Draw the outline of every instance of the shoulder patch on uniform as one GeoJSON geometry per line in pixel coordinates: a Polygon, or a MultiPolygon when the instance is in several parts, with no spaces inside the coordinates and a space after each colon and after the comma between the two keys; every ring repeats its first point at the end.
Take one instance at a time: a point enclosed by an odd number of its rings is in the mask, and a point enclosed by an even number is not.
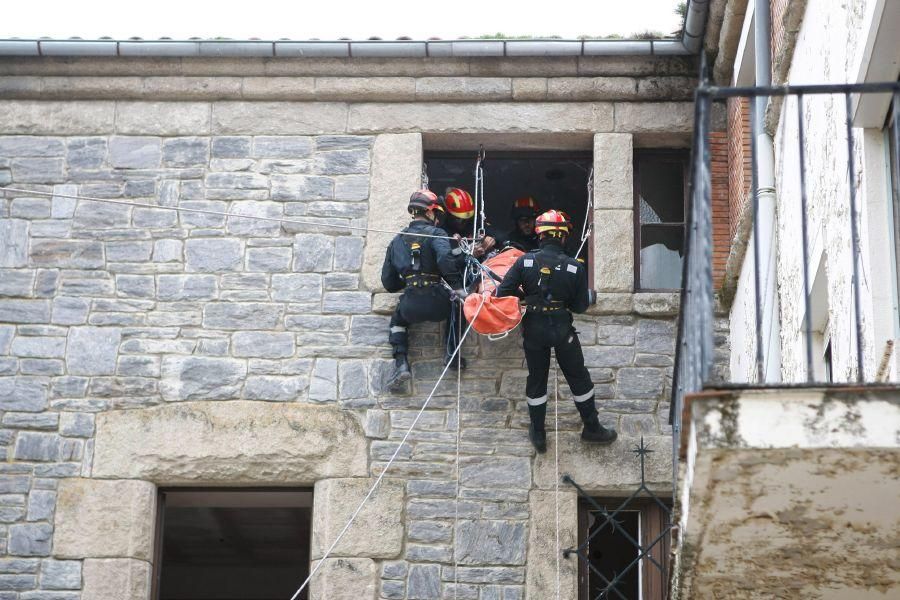
{"type": "Polygon", "coordinates": [[[533,259],[529,258],[525,258],[527,259],[524,259],[523,264],[524,267],[532,267],[533,265],[533,259]]]}
{"type": "Polygon", "coordinates": [[[568,272],[573,273],[577,273],[578,269],[577,265],[569,264],[568,264],[566,268],[568,272]]]}

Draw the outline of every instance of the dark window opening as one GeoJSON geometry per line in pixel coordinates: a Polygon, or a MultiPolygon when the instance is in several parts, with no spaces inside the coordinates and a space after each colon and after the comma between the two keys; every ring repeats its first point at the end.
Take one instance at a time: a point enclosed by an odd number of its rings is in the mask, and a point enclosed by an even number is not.
{"type": "MultiPolygon", "coordinates": [[[[537,200],[542,212],[552,209],[565,211],[572,220],[574,228],[568,240],[567,249],[570,255],[574,255],[578,248],[587,213],[587,183],[593,159],[590,152],[489,152],[483,165],[485,210],[486,220],[501,233],[508,234],[515,226],[511,213],[512,204],[518,199],[529,196],[537,200]]],[[[474,196],[475,180],[474,173],[476,153],[472,152],[426,152],[425,161],[430,189],[440,195],[444,195],[447,188],[460,187],[474,196]]],[[[580,256],[590,265],[592,246],[590,238],[585,244],[580,256]]]]}
{"type": "MultiPolygon", "coordinates": [[[[309,572],[312,492],[308,490],[183,490],[161,490],[158,523],[153,597],[158,600],[283,600],[291,597],[309,572]]],[[[306,599],[305,591],[299,598],[306,599]]]]}
{"type": "MultiPolygon", "coordinates": [[[[586,551],[591,567],[587,566],[583,561],[579,561],[579,600],[593,600],[599,597],[632,600],[664,600],[668,581],[668,561],[670,541],[668,535],[655,544],[649,553],[667,572],[662,571],[646,557],[632,565],[641,553],[635,542],[646,548],[668,528],[668,512],[652,500],[631,500],[628,509],[620,512],[615,517],[618,528],[609,523],[604,515],[585,502],[579,504],[579,545],[590,538],[586,551]],[[612,590],[600,597],[610,582],[620,575],[615,587],[619,594],[612,590]]],[[[622,503],[622,498],[596,501],[611,513],[622,503]]]]}
{"type": "Polygon", "coordinates": [[[834,383],[833,372],[833,367],[832,346],[830,338],[825,347],[823,358],[825,373],[825,379],[827,383],[834,383]]]}
{"type": "Polygon", "coordinates": [[[635,288],[644,291],[680,289],[684,254],[685,215],[687,196],[687,153],[683,151],[642,150],[635,153],[635,288]]]}

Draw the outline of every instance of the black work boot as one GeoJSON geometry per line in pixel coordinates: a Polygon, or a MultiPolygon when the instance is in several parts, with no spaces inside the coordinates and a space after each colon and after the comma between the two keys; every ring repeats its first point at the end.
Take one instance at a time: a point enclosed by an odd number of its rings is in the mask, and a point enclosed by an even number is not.
{"type": "Polygon", "coordinates": [[[545,417],[546,413],[546,402],[539,405],[528,405],[530,418],[529,431],[529,438],[537,453],[545,453],[547,449],[546,444],[545,417]]]}
{"type": "Polygon", "coordinates": [[[454,356],[450,354],[446,354],[444,358],[444,363],[445,365],[449,364],[449,369],[455,372],[458,368],[461,370],[465,370],[467,366],[467,362],[465,358],[458,355],[454,356]]]}
{"type": "Polygon", "coordinates": [[[595,404],[594,398],[592,396],[590,399],[576,404],[584,426],[581,436],[582,440],[589,443],[602,444],[610,444],[617,439],[617,432],[611,428],[606,428],[600,424],[595,404]]]}
{"type": "Polygon", "coordinates": [[[406,354],[398,354],[394,356],[395,362],[394,369],[386,384],[386,388],[390,391],[395,392],[401,390],[404,383],[411,378],[411,371],[406,354]]]}

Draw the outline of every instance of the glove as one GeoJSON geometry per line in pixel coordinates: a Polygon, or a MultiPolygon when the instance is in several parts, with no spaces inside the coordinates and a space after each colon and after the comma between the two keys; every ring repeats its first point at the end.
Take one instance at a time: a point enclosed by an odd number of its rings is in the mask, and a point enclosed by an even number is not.
{"type": "Polygon", "coordinates": [[[589,288],[588,293],[588,299],[589,305],[595,305],[597,301],[597,294],[595,290],[589,288]]]}
{"type": "Polygon", "coordinates": [[[465,298],[470,294],[463,289],[461,288],[453,290],[453,292],[454,296],[460,300],[465,300],[465,298]]]}

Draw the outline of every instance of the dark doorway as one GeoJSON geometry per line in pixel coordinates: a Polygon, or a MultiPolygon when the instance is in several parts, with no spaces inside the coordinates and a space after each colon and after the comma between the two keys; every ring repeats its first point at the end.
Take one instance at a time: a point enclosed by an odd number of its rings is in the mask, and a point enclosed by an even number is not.
{"type": "Polygon", "coordinates": [[[312,502],[312,492],[308,490],[165,490],[160,493],[160,520],[157,535],[155,598],[159,600],[282,600],[290,598],[308,574],[312,502]]]}
{"type": "MultiPolygon", "coordinates": [[[[587,183],[593,159],[591,152],[488,152],[483,166],[486,221],[502,232],[510,232],[514,226],[510,209],[516,199],[529,196],[537,200],[542,211],[553,209],[565,211],[572,218],[574,230],[569,240],[569,252],[572,256],[578,248],[587,210],[587,183]]],[[[447,188],[460,187],[474,196],[475,179],[474,174],[477,151],[470,152],[425,152],[425,163],[430,189],[440,195],[444,195],[447,188]]],[[[590,239],[584,246],[581,256],[589,263],[591,246],[590,239]]]]}

